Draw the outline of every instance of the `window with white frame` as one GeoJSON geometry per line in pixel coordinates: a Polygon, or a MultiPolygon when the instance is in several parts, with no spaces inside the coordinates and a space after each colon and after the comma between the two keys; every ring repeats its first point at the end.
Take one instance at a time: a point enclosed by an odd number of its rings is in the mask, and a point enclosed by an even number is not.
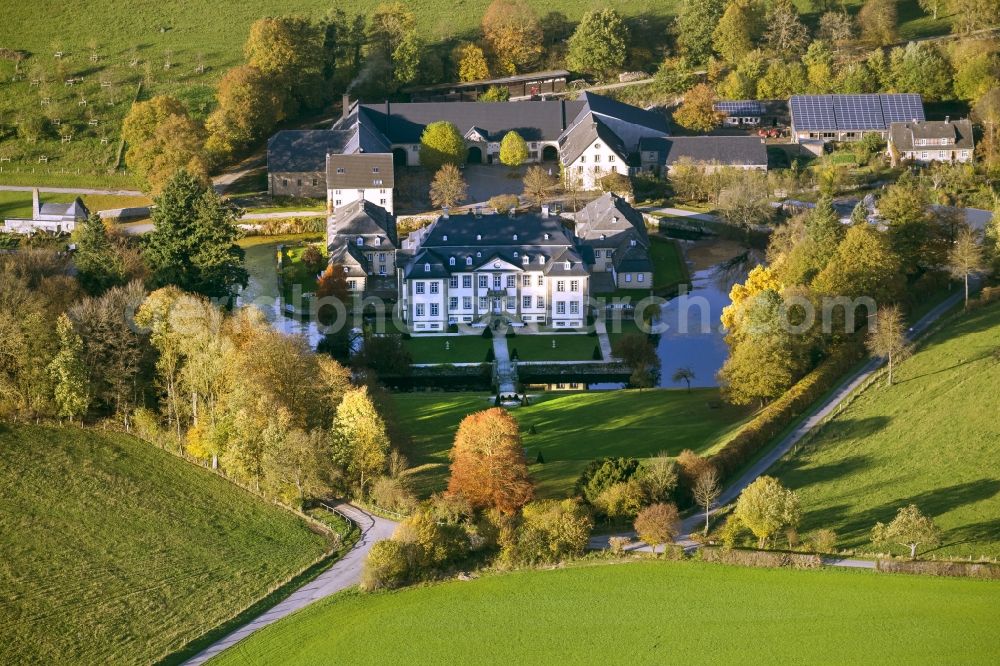
{"type": "Polygon", "coordinates": [[[637,281],[640,282],[644,282],[644,273],[641,273],[637,274],[637,281]]]}
{"type": "Polygon", "coordinates": [[[429,283],[429,294],[439,294],[439,284],[436,280],[429,283]]]}
{"type": "Polygon", "coordinates": [[[472,276],[468,275],[462,275],[462,288],[471,288],[472,284],[472,276]]]}
{"type": "Polygon", "coordinates": [[[565,290],[565,281],[561,280],[560,280],[556,282],[557,292],[564,292],[565,290]]]}
{"type": "Polygon", "coordinates": [[[499,275],[494,275],[493,278],[493,288],[496,289],[500,289],[502,286],[502,277],[499,275]]]}
{"type": "Polygon", "coordinates": [[[468,296],[465,296],[462,298],[463,310],[472,310],[472,298],[468,296]]]}
{"type": "Polygon", "coordinates": [[[458,277],[456,276],[452,276],[450,277],[449,278],[449,288],[454,289],[458,288],[458,277]]]}
{"type": "Polygon", "coordinates": [[[522,299],[522,308],[527,309],[531,308],[532,298],[531,296],[523,296],[522,299]]]}
{"type": "Polygon", "coordinates": [[[439,314],[439,307],[437,303],[434,303],[430,304],[430,315],[433,317],[437,317],[439,314]]]}
{"type": "Polygon", "coordinates": [[[516,307],[516,297],[506,297],[506,307],[508,311],[513,311],[516,307]]]}
{"type": "Polygon", "coordinates": [[[508,275],[506,282],[507,288],[516,288],[516,275],[508,275]]]}
{"type": "Polygon", "coordinates": [[[425,283],[422,281],[417,281],[415,284],[415,294],[425,294],[425,283]]]}
{"type": "Polygon", "coordinates": [[[454,311],[458,309],[458,297],[449,297],[449,310],[454,311]]]}
{"type": "Polygon", "coordinates": [[[488,288],[488,276],[484,275],[479,275],[478,285],[480,289],[484,289],[488,288]]]}
{"type": "Polygon", "coordinates": [[[415,315],[418,317],[423,317],[425,314],[425,308],[424,304],[416,304],[415,309],[415,315]]]}
{"type": "Polygon", "coordinates": [[[625,276],[625,281],[626,283],[630,283],[632,280],[632,276],[630,273],[626,273],[625,276]]]}
{"type": "Polygon", "coordinates": [[[542,287],[540,286],[544,286],[544,276],[542,275],[538,275],[537,280],[537,286],[542,287]]]}
{"type": "Polygon", "coordinates": [[[570,313],[575,315],[579,314],[579,308],[580,304],[576,301],[570,301],[570,313]]]}
{"type": "Polygon", "coordinates": [[[571,281],[570,282],[570,291],[574,292],[579,291],[579,281],[577,280],[573,280],[571,281]]]}
{"type": "Polygon", "coordinates": [[[531,276],[526,274],[522,276],[522,286],[525,287],[530,287],[531,285],[531,276]]]}
{"type": "Polygon", "coordinates": [[[537,305],[537,308],[542,309],[545,307],[545,300],[543,296],[538,296],[536,301],[537,305]]]}
{"type": "Polygon", "coordinates": [[[560,315],[566,315],[566,302],[562,301],[558,301],[556,304],[556,313],[560,315]]]}
{"type": "Polygon", "coordinates": [[[488,298],[486,297],[480,297],[479,300],[479,309],[482,310],[486,310],[488,307],[488,298]]]}

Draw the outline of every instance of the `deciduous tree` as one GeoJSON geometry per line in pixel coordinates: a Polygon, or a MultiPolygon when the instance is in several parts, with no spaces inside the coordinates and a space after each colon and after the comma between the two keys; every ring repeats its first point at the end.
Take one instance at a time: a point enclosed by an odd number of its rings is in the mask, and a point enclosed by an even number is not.
{"type": "Polygon", "coordinates": [[[529,156],[527,143],[521,135],[515,131],[512,130],[507,132],[501,140],[499,156],[501,163],[512,168],[516,168],[525,162],[529,156]]]}
{"type": "Polygon", "coordinates": [[[694,371],[689,367],[684,366],[677,369],[672,376],[672,381],[676,383],[682,382],[686,383],[688,392],[690,392],[691,386],[691,382],[695,377],[694,371]]]}
{"type": "Polygon", "coordinates": [[[718,53],[728,62],[732,64],[739,63],[745,55],[754,48],[754,42],[759,35],[761,26],[755,7],[752,3],[741,1],[731,1],[727,6],[713,33],[712,42],[714,50],[718,53]]]}
{"type": "Polygon", "coordinates": [[[468,186],[460,170],[453,164],[444,164],[435,175],[430,188],[430,199],[433,206],[438,207],[453,207],[465,201],[467,197],[468,186]]]}
{"type": "Polygon", "coordinates": [[[635,388],[648,388],[658,385],[661,367],[661,362],[655,348],[650,342],[645,334],[637,333],[630,333],[619,338],[613,346],[613,356],[620,359],[631,371],[629,385],[635,388]]]}
{"type": "Polygon", "coordinates": [[[887,361],[887,385],[892,386],[894,364],[907,356],[910,348],[906,335],[906,325],[901,311],[897,305],[880,307],[874,321],[870,325],[866,345],[871,354],[887,361]]]}
{"type": "Polygon", "coordinates": [[[676,24],[677,42],[682,54],[693,62],[698,64],[706,62],[711,55],[712,51],[713,34],[724,12],[726,4],[725,0],[684,0],[679,9],[676,24]]]}
{"type": "Polygon", "coordinates": [[[963,281],[965,306],[968,307],[969,295],[969,281],[970,275],[984,269],[985,263],[984,253],[976,233],[970,228],[966,226],[959,234],[948,255],[948,267],[952,276],[963,281]]]}
{"type": "Polygon", "coordinates": [[[761,476],[743,490],[737,501],[733,516],[749,529],[758,539],[758,547],[763,548],[772,536],[782,530],[797,527],[801,517],[801,511],[798,498],[794,492],[786,488],[775,478],[768,476],[761,476]]]}
{"type": "Polygon", "coordinates": [[[808,31],[799,18],[798,12],[791,0],[776,0],[770,6],[765,18],[766,33],[767,43],[775,53],[785,58],[799,54],[804,50],[808,42],[808,31]]]}
{"type": "Polygon", "coordinates": [[[503,513],[511,514],[532,499],[533,489],[529,477],[517,421],[503,408],[493,408],[466,416],[459,425],[451,455],[451,473],[447,492],[464,496],[474,508],[494,508],[503,513]]]}
{"type": "Polygon", "coordinates": [[[505,75],[513,75],[522,71],[527,71],[536,65],[541,54],[543,36],[537,15],[524,0],[493,0],[484,13],[482,24],[483,33],[495,63],[495,71],[505,75]]]}
{"type": "Polygon", "coordinates": [[[696,503],[704,511],[705,519],[704,535],[708,535],[710,514],[711,510],[720,496],[722,491],[717,472],[714,467],[709,467],[697,477],[692,490],[692,494],[696,503]]]}
{"type": "Polygon", "coordinates": [[[421,136],[419,155],[421,166],[435,171],[445,164],[459,165],[465,160],[466,150],[464,140],[458,129],[453,123],[446,121],[438,121],[427,124],[421,136]]]}
{"type": "Polygon", "coordinates": [[[459,81],[465,82],[489,79],[490,74],[485,54],[482,48],[476,44],[465,42],[456,47],[453,57],[457,64],[457,72],[459,81]]]}
{"type": "Polygon", "coordinates": [[[385,423],[375,407],[366,386],[347,391],[337,409],[332,433],[335,460],[343,466],[356,484],[359,492],[363,496],[367,486],[375,477],[384,472],[390,445],[385,423]]]}
{"type": "Polygon", "coordinates": [[[655,556],[657,546],[664,546],[674,540],[680,532],[681,523],[677,507],[672,503],[656,503],[641,510],[635,518],[634,527],[639,538],[650,546],[655,556]]]}
{"type": "Polygon", "coordinates": [[[524,196],[533,204],[539,207],[551,196],[558,186],[558,180],[553,176],[543,167],[536,165],[528,168],[523,179],[524,191],[524,196]]]}
{"type": "Polygon", "coordinates": [[[87,375],[87,370],[83,358],[83,342],[72,322],[66,314],[61,314],[57,322],[56,331],[59,342],[59,350],[48,366],[48,370],[53,380],[54,397],[59,416],[72,420],[85,415],[90,403],[90,392],[87,375]]]}
{"type": "Polygon", "coordinates": [[[571,70],[602,76],[606,76],[623,68],[627,54],[629,36],[627,27],[619,14],[614,9],[605,8],[585,13],[568,43],[567,65],[571,70]]]}
{"type": "Polygon", "coordinates": [[[887,45],[896,41],[897,13],[895,0],[866,0],[858,15],[858,20],[862,38],[872,44],[879,46],[887,45]]]}
{"type": "Polygon", "coordinates": [[[217,90],[217,109],[206,119],[206,128],[210,134],[205,148],[215,156],[227,157],[269,134],[276,124],[285,117],[285,100],[271,77],[252,66],[245,65],[229,69],[219,82],[217,90]]]}
{"type": "Polygon", "coordinates": [[[708,132],[715,128],[723,121],[724,114],[714,109],[715,94],[711,87],[704,83],[696,85],[685,93],[683,102],[673,115],[674,119],[678,124],[687,129],[698,132],[708,132]]]}
{"type": "Polygon", "coordinates": [[[941,536],[940,531],[931,518],[922,514],[916,505],[911,504],[900,509],[894,519],[887,525],[881,522],[877,523],[871,531],[871,541],[876,544],[897,544],[909,548],[911,560],[916,560],[917,548],[921,546],[932,547],[940,543],[941,536]]]}
{"type": "Polygon", "coordinates": [[[122,124],[122,138],[128,147],[126,154],[126,163],[136,172],[147,192],[158,194],[176,171],[183,167],[200,180],[207,180],[208,168],[208,159],[205,152],[205,131],[201,124],[190,117],[185,106],[173,97],[157,96],[147,101],[136,102],[130,109],[122,124]]]}

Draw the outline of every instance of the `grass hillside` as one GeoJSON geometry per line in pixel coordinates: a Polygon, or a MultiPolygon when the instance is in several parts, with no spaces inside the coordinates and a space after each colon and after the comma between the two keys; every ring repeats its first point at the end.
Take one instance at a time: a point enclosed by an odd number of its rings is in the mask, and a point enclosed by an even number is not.
{"type": "Polygon", "coordinates": [[[0,427],[0,591],[0,663],[149,664],[207,631],[267,593],[270,587],[302,569],[324,552],[328,541],[294,516],[264,502],[220,478],[132,437],[66,428],[0,427]]]}
{"type": "Polygon", "coordinates": [[[616,663],[922,663],[991,664],[1000,659],[1000,648],[995,639],[1000,623],[995,610],[998,584],[982,581],[886,575],[830,570],[751,569],[689,562],[649,562],[514,573],[367,596],[349,592],[320,602],[261,631],[220,656],[218,664],[298,664],[471,663],[482,664],[539,663],[603,664],[616,663]],[[406,637],[400,640],[384,640],[385,636],[406,637]]]}
{"type": "MultiPolygon", "coordinates": [[[[542,394],[529,405],[511,410],[520,425],[531,473],[539,497],[562,497],[570,493],[576,480],[591,460],[607,456],[649,457],[663,451],[676,455],[688,447],[703,454],[713,450],[743,422],[747,411],[719,404],[718,389],[705,389],[688,392],[680,390],[646,390],[542,394]],[[540,450],[544,459],[543,465],[535,462],[540,450]]],[[[467,415],[493,406],[493,398],[484,394],[458,393],[394,394],[393,399],[400,423],[412,441],[407,453],[413,469],[411,476],[420,494],[424,495],[445,488],[448,476],[448,457],[459,422],[467,415]]]]}
{"type": "Polygon", "coordinates": [[[838,532],[841,547],[867,546],[872,524],[892,519],[899,507],[912,503],[933,517],[944,532],[943,545],[931,554],[943,556],[1000,556],[1000,423],[997,419],[1000,363],[994,354],[1000,345],[1000,305],[994,305],[957,317],[931,336],[913,357],[899,367],[895,385],[887,389],[882,382],[857,395],[849,407],[832,419],[812,441],[780,465],[776,474],[799,493],[805,514],[801,530],[832,528],[838,532]]]}

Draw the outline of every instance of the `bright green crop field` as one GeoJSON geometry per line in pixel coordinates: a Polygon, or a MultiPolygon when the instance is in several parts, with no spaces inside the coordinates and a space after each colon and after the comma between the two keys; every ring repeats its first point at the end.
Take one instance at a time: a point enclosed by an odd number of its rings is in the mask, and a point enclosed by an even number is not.
{"type": "Polygon", "coordinates": [[[221,655],[219,666],[251,664],[499,664],[735,664],[995,664],[1000,657],[1000,619],[995,610],[1000,587],[996,582],[893,575],[833,570],[750,569],[692,562],[645,562],[494,575],[471,582],[451,582],[372,596],[349,592],[325,600],[268,627],[221,655]]]}
{"type": "Polygon", "coordinates": [[[0,637],[0,663],[91,664],[142,664],[156,661],[223,622],[268,593],[272,587],[316,560],[327,549],[327,538],[290,513],[268,504],[217,476],[132,437],[73,429],[0,425],[0,637]]]}
{"type": "MultiPolygon", "coordinates": [[[[664,451],[673,456],[688,448],[703,453],[713,451],[738,429],[747,415],[746,410],[719,404],[718,389],[701,389],[692,391],[653,389],[574,393],[545,393],[526,406],[513,409],[511,413],[519,421],[532,477],[539,498],[569,496],[577,478],[591,460],[607,456],[649,457],[664,451]],[[536,462],[540,451],[545,462],[536,462]]],[[[406,452],[412,467],[411,478],[419,494],[426,495],[445,488],[448,476],[448,456],[458,424],[467,414],[493,407],[493,399],[484,393],[400,393],[392,395],[400,424],[411,440],[406,452]]]]}
{"type": "Polygon", "coordinates": [[[826,424],[819,435],[775,469],[777,475],[799,494],[804,512],[802,531],[831,527],[839,534],[841,547],[872,549],[868,543],[870,528],[878,521],[890,521],[899,508],[912,502],[933,518],[944,533],[942,546],[928,553],[935,556],[1000,556],[1000,422],[996,419],[1000,402],[1000,362],[995,354],[1000,345],[1000,303],[954,318],[924,343],[916,354],[897,369],[894,386],[874,385],[855,397],[851,405],[826,424]]]}

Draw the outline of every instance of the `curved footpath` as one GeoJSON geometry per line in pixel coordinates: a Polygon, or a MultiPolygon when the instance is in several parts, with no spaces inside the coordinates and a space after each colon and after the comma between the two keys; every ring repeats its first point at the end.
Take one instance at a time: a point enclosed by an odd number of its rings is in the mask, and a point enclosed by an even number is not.
{"type": "MultiPolygon", "coordinates": [[[[725,506],[736,500],[740,493],[786,454],[810,432],[819,425],[829,416],[856,390],[872,377],[883,364],[882,359],[872,359],[840,384],[833,393],[812,409],[804,420],[752,465],[732,484],[725,489],[717,501],[717,507],[725,506]]],[[[963,300],[963,293],[958,291],[931,310],[909,329],[908,337],[911,342],[916,340],[939,319],[963,300]]],[[[687,550],[695,549],[698,545],[687,536],[702,529],[705,521],[704,513],[699,512],[682,520],[681,535],[676,542],[687,550]]],[[[876,562],[865,560],[834,558],[824,558],[824,564],[857,568],[874,568],[876,562]]],[[[592,537],[588,544],[589,549],[607,549],[610,535],[592,537]]],[[[638,542],[631,545],[628,550],[650,551],[649,545],[638,542]]],[[[616,535],[635,538],[635,532],[616,535]]]]}
{"type": "Polygon", "coordinates": [[[362,531],[361,538],[348,553],[320,575],[256,618],[203,650],[184,663],[191,666],[202,664],[258,630],[318,600],[355,585],[359,582],[364,560],[375,541],[390,538],[397,523],[371,514],[349,503],[337,503],[335,508],[356,522],[362,531]]]}

